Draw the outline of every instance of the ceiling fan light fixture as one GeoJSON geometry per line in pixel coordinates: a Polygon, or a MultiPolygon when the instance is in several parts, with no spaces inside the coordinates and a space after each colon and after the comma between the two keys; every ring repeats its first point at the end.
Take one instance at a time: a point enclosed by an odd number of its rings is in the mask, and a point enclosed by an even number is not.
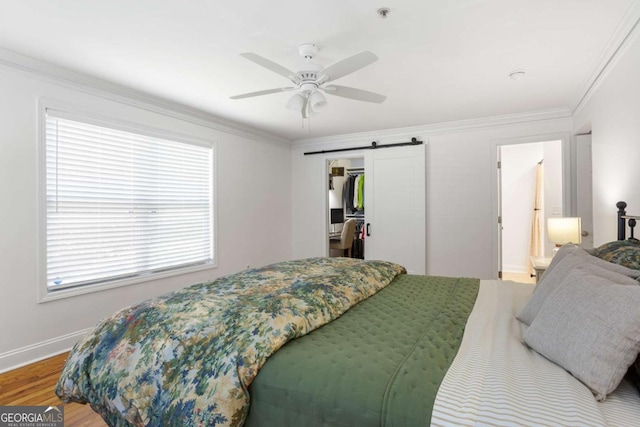
{"type": "Polygon", "coordinates": [[[305,104],[305,98],[300,94],[294,94],[289,100],[286,105],[286,108],[293,111],[300,112],[303,108],[305,104]]]}
{"type": "Polygon", "coordinates": [[[310,96],[309,101],[311,107],[313,111],[319,111],[325,108],[327,104],[327,101],[323,94],[318,91],[314,91],[310,96]]]}

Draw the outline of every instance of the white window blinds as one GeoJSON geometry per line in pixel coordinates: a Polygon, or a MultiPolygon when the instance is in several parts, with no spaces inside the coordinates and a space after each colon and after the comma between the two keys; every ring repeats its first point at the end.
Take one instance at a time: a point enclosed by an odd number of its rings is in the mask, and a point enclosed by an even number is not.
{"type": "Polygon", "coordinates": [[[164,271],[213,262],[213,148],[160,139],[67,119],[49,110],[46,115],[46,280],[49,291],[90,284],[102,283],[164,271]]]}

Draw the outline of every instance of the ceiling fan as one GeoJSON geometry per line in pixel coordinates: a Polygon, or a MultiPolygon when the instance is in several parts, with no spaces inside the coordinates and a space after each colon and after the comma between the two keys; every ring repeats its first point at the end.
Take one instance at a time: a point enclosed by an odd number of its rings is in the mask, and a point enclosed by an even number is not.
{"type": "Polygon", "coordinates": [[[350,87],[336,85],[328,83],[354,72],[378,60],[377,56],[369,51],[365,51],[351,56],[325,68],[318,64],[313,62],[313,58],[317,55],[318,49],[315,45],[307,43],[299,46],[299,54],[306,60],[294,72],[270,60],[253,53],[242,53],[241,56],[290,80],[295,86],[270,89],[233,96],[230,99],[240,99],[288,91],[298,91],[289,100],[286,105],[288,109],[301,112],[303,118],[307,118],[313,113],[319,111],[326,106],[327,102],[322,92],[332,95],[366,102],[379,103],[383,102],[387,97],[376,93],[350,87]]]}

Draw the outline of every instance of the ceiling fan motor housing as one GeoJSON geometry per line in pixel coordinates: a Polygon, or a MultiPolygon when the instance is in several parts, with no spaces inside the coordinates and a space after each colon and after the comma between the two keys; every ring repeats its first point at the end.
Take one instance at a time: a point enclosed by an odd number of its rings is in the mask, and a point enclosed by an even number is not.
{"type": "Polygon", "coordinates": [[[313,82],[317,80],[318,73],[323,67],[316,63],[310,62],[302,64],[295,69],[297,77],[298,77],[301,83],[309,82],[313,82]]]}

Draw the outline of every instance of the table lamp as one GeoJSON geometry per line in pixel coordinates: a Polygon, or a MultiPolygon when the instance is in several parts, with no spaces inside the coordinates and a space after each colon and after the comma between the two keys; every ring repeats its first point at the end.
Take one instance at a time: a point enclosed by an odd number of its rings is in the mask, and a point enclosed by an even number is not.
{"type": "Polygon", "coordinates": [[[581,244],[581,217],[550,217],[547,221],[547,233],[549,242],[554,243],[556,246],[553,251],[553,257],[556,254],[560,246],[568,243],[581,244]]]}

